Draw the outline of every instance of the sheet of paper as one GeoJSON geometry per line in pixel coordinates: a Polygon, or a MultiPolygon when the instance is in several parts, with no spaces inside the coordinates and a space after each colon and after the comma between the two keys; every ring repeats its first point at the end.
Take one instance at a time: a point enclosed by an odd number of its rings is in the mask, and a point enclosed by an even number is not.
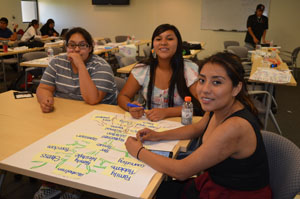
{"type": "MultiPolygon", "coordinates": [[[[136,130],[146,127],[159,131],[165,129],[176,128],[183,125],[177,122],[165,121],[155,122],[151,122],[147,120],[137,120],[126,117],[124,114],[118,114],[95,110],[73,122],[59,129],[6,159],[0,163],[23,169],[27,171],[45,175],[52,177],[66,179],[71,182],[85,185],[106,190],[110,193],[120,193],[127,196],[123,198],[139,198],[156,172],[151,168],[142,162],[131,156],[127,151],[124,144],[128,136],[135,136],[136,130]]],[[[164,150],[172,150],[177,141],[172,142],[156,143],[149,143],[145,146],[153,149],[164,150]]]]}

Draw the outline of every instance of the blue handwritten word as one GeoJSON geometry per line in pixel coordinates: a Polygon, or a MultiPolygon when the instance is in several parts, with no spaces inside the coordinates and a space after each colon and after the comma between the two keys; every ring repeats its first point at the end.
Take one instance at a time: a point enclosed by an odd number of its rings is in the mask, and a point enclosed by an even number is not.
{"type": "Polygon", "coordinates": [[[77,159],[73,160],[77,163],[81,163],[86,165],[90,165],[92,161],[96,161],[98,159],[95,157],[82,154],[76,154],[75,157],[77,159]]]}
{"type": "Polygon", "coordinates": [[[113,146],[109,145],[99,143],[97,144],[96,145],[96,146],[103,147],[105,147],[100,150],[101,151],[102,151],[106,153],[110,152],[109,151],[112,147],[113,146]]]}
{"type": "Polygon", "coordinates": [[[40,155],[41,158],[50,159],[55,162],[60,160],[60,156],[58,156],[50,154],[49,154],[44,153],[40,155]]]}
{"type": "Polygon", "coordinates": [[[47,148],[50,149],[57,150],[61,150],[66,152],[70,151],[70,148],[69,147],[65,147],[52,145],[48,145],[47,148]]]}
{"type": "Polygon", "coordinates": [[[63,172],[67,174],[67,173],[78,176],[79,177],[83,176],[84,174],[80,172],[69,170],[71,169],[61,168],[57,168],[57,170],[63,172]]]}
{"type": "Polygon", "coordinates": [[[135,174],[135,171],[132,169],[119,166],[112,165],[111,168],[112,168],[116,171],[120,171],[122,173],[126,173],[131,175],[135,174]]]}
{"type": "Polygon", "coordinates": [[[123,179],[127,181],[130,181],[131,180],[131,176],[125,174],[121,174],[114,171],[116,170],[113,170],[110,174],[111,176],[123,179]]]}
{"type": "Polygon", "coordinates": [[[118,137],[116,137],[104,135],[100,138],[112,139],[110,140],[112,140],[124,142],[126,140],[118,137]]]}
{"type": "Polygon", "coordinates": [[[120,132],[120,133],[124,131],[119,129],[108,127],[107,126],[104,130],[116,132],[120,132]]]}
{"type": "Polygon", "coordinates": [[[129,165],[142,168],[146,166],[145,165],[141,163],[136,163],[124,160],[124,158],[120,158],[118,161],[118,163],[124,164],[125,165],[129,165]]]}
{"type": "Polygon", "coordinates": [[[98,138],[84,135],[76,135],[76,137],[78,137],[88,139],[95,141],[98,140],[96,139],[98,138]]]}
{"type": "Polygon", "coordinates": [[[128,124],[126,125],[131,124],[133,123],[130,121],[125,120],[121,119],[118,121],[122,124],[128,124]]]}
{"type": "Polygon", "coordinates": [[[123,130],[123,127],[122,126],[112,125],[110,126],[113,128],[114,128],[118,129],[123,130]]]}
{"type": "Polygon", "coordinates": [[[128,136],[126,134],[122,134],[110,132],[107,132],[107,135],[115,136],[116,137],[120,137],[125,138],[128,136]]]}

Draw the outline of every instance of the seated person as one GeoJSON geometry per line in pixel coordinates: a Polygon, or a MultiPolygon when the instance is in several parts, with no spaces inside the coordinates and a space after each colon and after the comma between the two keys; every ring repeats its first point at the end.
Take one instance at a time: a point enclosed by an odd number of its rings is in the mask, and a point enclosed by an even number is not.
{"type": "Polygon", "coordinates": [[[41,36],[41,34],[39,30],[38,31],[39,25],[39,24],[38,20],[32,20],[29,24],[29,25],[22,37],[21,36],[21,41],[26,42],[32,39],[37,39],[46,38],[49,36],[47,35],[41,36]]]}
{"type": "Polygon", "coordinates": [[[152,36],[152,44],[153,52],[150,57],[146,62],[137,64],[133,69],[125,85],[118,96],[118,105],[124,109],[130,112],[133,118],[140,118],[145,113],[147,118],[152,121],[156,121],[170,117],[181,116],[181,112],[184,96],[191,96],[195,107],[200,104],[195,100],[196,94],[196,82],[198,71],[198,66],[194,63],[188,60],[184,60],[182,54],[182,41],[181,36],[178,30],[175,26],[168,24],[162,24],[156,28],[152,36]],[[126,107],[129,102],[137,105],[141,105],[137,101],[131,102],[131,101],[139,90],[140,90],[146,102],[146,108],[149,110],[144,112],[144,107],[126,107]]]}
{"type": "Polygon", "coordinates": [[[73,28],[67,33],[66,38],[67,54],[54,57],[50,62],[44,73],[37,91],[38,102],[40,103],[42,111],[47,113],[52,111],[54,107],[54,101],[53,96],[77,100],[83,100],[87,103],[92,105],[100,103],[111,104],[116,104],[117,94],[117,90],[111,67],[106,61],[98,56],[93,54],[93,41],[91,35],[85,30],[81,28],[73,28]]]}
{"type": "Polygon", "coordinates": [[[14,31],[13,33],[8,27],[7,29],[8,23],[8,19],[4,17],[3,16],[0,20],[0,40],[8,40],[15,41],[17,38],[17,32],[18,24],[15,24],[13,29],[14,31]]]}
{"type": "Polygon", "coordinates": [[[59,36],[59,33],[54,29],[55,23],[53,19],[48,19],[46,23],[46,24],[43,25],[41,29],[40,28],[41,35],[48,35],[49,37],[52,36],[59,36]]]}
{"type": "MultiPolygon", "coordinates": [[[[99,103],[112,104],[116,104],[117,94],[117,90],[112,70],[109,64],[103,59],[98,56],[93,54],[93,40],[90,34],[83,28],[78,27],[70,30],[66,36],[67,55],[62,55],[54,57],[50,62],[44,73],[37,91],[37,98],[43,112],[46,113],[53,111],[54,107],[54,100],[53,96],[77,100],[83,100],[88,104],[94,105],[99,103]]],[[[47,198],[49,194],[59,195],[61,192],[55,185],[45,182],[36,194],[35,193],[34,199],[47,198]]],[[[69,196],[79,194],[77,190],[72,190],[65,193],[69,196]]]]}
{"type": "Polygon", "coordinates": [[[248,95],[246,84],[244,78],[244,72],[242,64],[236,58],[233,54],[227,53],[218,53],[206,59],[200,64],[200,72],[197,87],[198,100],[200,101],[202,109],[206,111],[203,117],[199,122],[176,129],[171,130],[158,133],[149,129],[140,130],[137,134],[136,138],[132,137],[128,138],[125,144],[128,151],[131,155],[144,162],[158,171],[177,179],[177,180],[165,182],[161,185],[157,192],[156,198],[216,198],[271,199],[272,194],[269,182],[269,169],[267,156],[264,144],[260,130],[260,125],[257,115],[257,111],[248,95]],[[190,139],[200,137],[202,143],[195,151],[185,158],[180,160],[172,159],[155,154],[144,148],[141,141],[177,140],[190,139]],[[195,178],[188,179],[192,176],[201,172],[205,172],[195,178]]]}

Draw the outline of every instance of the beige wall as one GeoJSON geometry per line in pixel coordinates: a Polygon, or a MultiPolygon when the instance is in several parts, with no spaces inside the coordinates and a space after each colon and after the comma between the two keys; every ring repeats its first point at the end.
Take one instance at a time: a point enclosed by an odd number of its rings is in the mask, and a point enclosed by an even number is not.
{"type": "MultiPolygon", "coordinates": [[[[87,29],[95,37],[109,37],[113,39],[115,35],[134,35],[138,39],[150,39],[153,31],[157,25],[164,23],[171,23],[178,27],[184,40],[195,41],[206,41],[205,51],[199,55],[199,59],[214,52],[223,50],[223,40],[238,40],[242,45],[246,33],[232,32],[222,32],[200,29],[201,13],[201,0],[131,0],[130,6],[98,6],[92,5],[91,0],[39,0],[39,14],[41,23],[45,23],[48,18],[53,18],[56,23],[56,29],[60,32],[62,28],[67,27],[81,26],[87,29]]],[[[290,50],[300,45],[300,25],[298,21],[300,18],[300,12],[297,10],[300,6],[300,0],[270,0],[269,25],[269,29],[267,35],[267,39],[271,40],[285,49],[290,50]]],[[[1,6],[0,11],[3,16],[7,16],[11,21],[12,12],[16,17],[21,25],[20,0],[0,0],[1,6]]]]}

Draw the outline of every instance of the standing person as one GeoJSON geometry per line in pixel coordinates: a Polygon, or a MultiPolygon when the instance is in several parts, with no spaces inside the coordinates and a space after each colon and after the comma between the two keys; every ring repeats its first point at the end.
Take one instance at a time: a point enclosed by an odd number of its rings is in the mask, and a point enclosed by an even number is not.
{"type": "Polygon", "coordinates": [[[255,14],[249,16],[247,22],[247,33],[245,39],[246,47],[253,49],[254,48],[255,50],[256,45],[261,43],[261,37],[262,39],[262,43],[270,43],[265,39],[266,37],[266,35],[268,27],[268,19],[267,17],[263,15],[264,9],[265,11],[265,6],[261,4],[258,4],[256,8],[255,14]]]}
{"type": "Polygon", "coordinates": [[[47,24],[44,24],[40,30],[42,36],[43,35],[48,35],[49,37],[52,36],[57,36],[60,34],[54,29],[55,23],[53,19],[48,19],[46,23],[47,24]]]}
{"type": "Polygon", "coordinates": [[[32,20],[29,24],[28,28],[27,29],[23,35],[21,39],[21,41],[26,42],[31,39],[38,39],[45,38],[49,37],[47,35],[41,36],[41,34],[39,30],[38,31],[39,25],[39,24],[38,20],[32,20]]]}
{"type": "Polygon", "coordinates": [[[135,118],[140,118],[144,113],[144,107],[128,107],[127,104],[132,103],[138,105],[142,105],[135,101],[131,102],[135,95],[140,90],[146,102],[146,108],[150,110],[145,112],[147,118],[152,121],[157,121],[169,117],[181,116],[181,109],[185,96],[191,96],[194,104],[197,108],[196,91],[196,82],[198,71],[198,66],[194,63],[188,60],[184,60],[182,54],[182,41],[181,36],[178,30],[175,26],[168,24],[162,24],[155,29],[152,36],[152,42],[151,47],[153,52],[150,57],[146,62],[137,64],[133,69],[125,85],[118,96],[118,105],[129,112],[135,118]]]}
{"type": "Polygon", "coordinates": [[[17,32],[18,24],[15,24],[13,29],[13,33],[8,27],[7,29],[8,23],[8,19],[4,17],[3,16],[0,20],[0,40],[8,40],[15,41],[17,38],[17,32]]]}
{"type": "Polygon", "coordinates": [[[246,86],[243,67],[239,60],[232,54],[228,53],[218,53],[206,59],[201,63],[197,88],[198,99],[205,113],[202,119],[197,123],[171,130],[158,133],[149,129],[140,130],[137,134],[136,138],[132,137],[128,138],[125,144],[128,151],[131,155],[139,159],[158,171],[177,179],[177,181],[165,182],[158,190],[156,198],[218,198],[271,199],[271,191],[269,183],[269,170],[267,156],[261,133],[257,115],[257,111],[249,97],[246,86]],[[155,154],[144,148],[141,141],[150,141],[186,139],[200,137],[202,144],[191,154],[182,160],[171,159],[155,154]],[[192,179],[187,179],[192,176],[198,174],[203,171],[204,173],[197,177],[192,179]]]}

